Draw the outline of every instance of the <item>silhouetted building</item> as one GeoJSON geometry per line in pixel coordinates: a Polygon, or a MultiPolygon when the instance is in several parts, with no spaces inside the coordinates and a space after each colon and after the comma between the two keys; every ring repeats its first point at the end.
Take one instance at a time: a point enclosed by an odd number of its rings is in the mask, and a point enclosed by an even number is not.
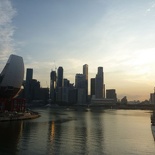
{"type": "Polygon", "coordinates": [[[40,94],[41,96],[40,89],[40,82],[35,79],[32,79],[30,83],[30,97],[31,95],[30,99],[31,101],[34,100],[40,100],[40,94]]]}
{"type": "Polygon", "coordinates": [[[57,87],[63,87],[63,69],[64,68],[60,67],[59,66],[58,71],[57,83],[57,87]]]}
{"type": "Polygon", "coordinates": [[[125,95],[121,100],[121,104],[127,104],[128,100],[127,102],[127,97],[125,95]]]}
{"type": "Polygon", "coordinates": [[[56,90],[56,102],[60,104],[61,104],[62,100],[62,95],[63,87],[58,87],[56,90]]]}
{"type": "Polygon", "coordinates": [[[98,67],[98,73],[96,74],[95,83],[95,97],[98,98],[105,98],[105,89],[104,80],[103,67],[98,67]]]}
{"type": "Polygon", "coordinates": [[[49,88],[40,88],[40,100],[44,101],[44,103],[48,103],[49,97],[49,88]]]}
{"type": "Polygon", "coordinates": [[[117,97],[116,90],[114,89],[107,89],[106,92],[106,98],[109,99],[114,99],[117,103],[117,97]]]}
{"type": "Polygon", "coordinates": [[[50,98],[52,102],[55,102],[56,100],[56,71],[51,71],[50,78],[50,98]]]}
{"type": "Polygon", "coordinates": [[[86,82],[85,80],[86,84],[86,100],[88,100],[88,65],[86,64],[84,65],[83,66],[83,75],[85,75],[85,78],[86,82]]]}
{"type": "Polygon", "coordinates": [[[64,86],[62,88],[62,100],[63,104],[67,105],[68,103],[68,92],[70,88],[69,85],[70,87],[70,81],[68,79],[64,79],[64,86]]]}
{"type": "Polygon", "coordinates": [[[70,88],[68,94],[68,101],[69,105],[73,105],[77,103],[77,90],[79,89],[74,88],[70,88]]]}
{"type": "Polygon", "coordinates": [[[69,87],[70,85],[70,81],[68,79],[64,79],[64,87],[69,87]]]}
{"type": "Polygon", "coordinates": [[[78,90],[77,91],[78,97],[77,95],[77,100],[78,104],[85,104],[86,103],[87,95],[87,91],[86,78],[84,74],[76,74],[75,81],[75,86],[78,90]]]}
{"type": "Polygon", "coordinates": [[[91,87],[90,85],[91,91],[90,89],[91,98],[94,94],[95,96],[95,78],[91,78],[91,87]]]}
{"type": "Polygon", "coordinates": [[[28,103],[31,99],[31,83],[33,76],[33,69],[29,68],[28,67],[26,73],[26,77],[25,90],[25,97],[28,103]]]}

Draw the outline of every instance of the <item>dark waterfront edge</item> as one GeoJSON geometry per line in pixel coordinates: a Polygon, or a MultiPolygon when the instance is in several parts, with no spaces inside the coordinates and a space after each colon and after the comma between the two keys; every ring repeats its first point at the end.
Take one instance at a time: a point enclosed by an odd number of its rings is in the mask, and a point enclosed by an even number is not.
{"type": "Polygon", "coordinates": [[[31,111],[21,112],[9,112],[8,111],[0,113],[0,122],[12,121],[25,120],[29,119],[33,119],[37,118],[41,116],[38,112],[31,111]]]}

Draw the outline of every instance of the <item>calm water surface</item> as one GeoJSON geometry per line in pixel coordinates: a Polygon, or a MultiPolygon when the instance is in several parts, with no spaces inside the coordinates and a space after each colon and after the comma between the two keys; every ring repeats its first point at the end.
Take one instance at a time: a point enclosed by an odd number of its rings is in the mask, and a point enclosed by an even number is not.
{"type": "Polygon", "coordinates": [[[38,111],[42,116],[39,118],[31,120],[12,122],[4,122],[0,123],[0,155],[43,155],[65,154],[67,155],[71,154],[101,155],[99,154],[108,155],[155,155],[155,143],[152,135],[150,123],[150,111],[130,110],[114,110],[92,111],[73,111],[65,109],[53,109],[47,108],[45,109],[35,109],[35,111],[38,111]]]}

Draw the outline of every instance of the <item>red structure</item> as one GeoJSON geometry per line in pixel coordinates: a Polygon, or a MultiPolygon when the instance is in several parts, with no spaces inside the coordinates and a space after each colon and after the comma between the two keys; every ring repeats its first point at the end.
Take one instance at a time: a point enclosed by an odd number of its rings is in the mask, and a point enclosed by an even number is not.
{"type": "Polygon", "coordinates": [[[0,98],[0,110],[1,112],[8,111],[12,111],[10,112],[15,111],[20,112],[24,112],[26,108],[25,107],[25,99],[21,98],[16,98],[10,99],[4,98],[0,98]]]}

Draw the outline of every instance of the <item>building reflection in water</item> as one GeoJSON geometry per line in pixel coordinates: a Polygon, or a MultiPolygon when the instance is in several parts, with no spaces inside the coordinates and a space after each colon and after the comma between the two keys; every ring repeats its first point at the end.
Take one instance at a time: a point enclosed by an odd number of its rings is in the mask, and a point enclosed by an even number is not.
{"type": "Polygon", "coordinates": [[[48,138],[50,142],[48,145],[46,154],[80,154],[84,152],[89,153],[96,153],[96,147],[98,150],[97,152],[103,152],[104,145],[103,141],[104,137],[104,128],[102,120],[103,120],[102,116],[104,115],[98,113],[97,112],[96,117],[93,116],[96,114],[92,113],[88,112],[89,113],[81,112],[75,112],[71,113],[70,111],[69,115],[66,115],[54,121],[50,121],[49,124],[49,132],[48,130],[49,135],[48,138]],[[95,118],[95,119],[96,120],[91,120],[95,118]]]}
{"type": "Polygon", "coordinates": [[[23,126],[23,122],[21,121],[18,121],[14,122],[4,122],[0,123],[0,150],[1,154],[13,154],[18,151],[19,148],[18,147],[19,141],[21,137],[23,126]]]}

